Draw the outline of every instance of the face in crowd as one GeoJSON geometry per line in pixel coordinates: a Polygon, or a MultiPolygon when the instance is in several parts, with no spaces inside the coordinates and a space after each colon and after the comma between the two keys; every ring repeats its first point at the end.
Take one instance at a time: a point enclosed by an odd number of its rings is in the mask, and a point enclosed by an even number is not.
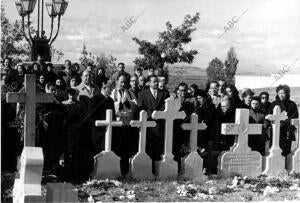
{"type": "Polygon", "coordinates": [[[257,110],[258,109],[260,104],[259,101],[253,99],[251,102],[251,104],[250,104],[252,109],[255,110],[257,110]]]}
{"type": "Polygon", "coordinates": [[[150,88],[154,90],[157,90],[158,88],[158,78],[156,77],[151,77],[150,80],[150,88]]]}
{"type": "Polygon", "coordinates": [[[166,84],[166,82],[165,77],[160,77],[159,82],[158,88],[162,90],[165,88],[166,84]]]}
{"type": "Polygon", "coordinates": [[[71,61],[67,60],[65,62],[65,66],[66,70],[69,70],[67,71],[71,70],[71,61]]]}
{"type": "Polygon", "coordinates": [[[118,64],[118,69],[120,72],[124,72],[125,66],[123,63],[119,63],[121,64],[118,64]]]}
{"type": "Polygon", "coordinates": [[[141,87],[144,87],[145,83],[145,80],[143,76],[139,76],[138,81],[139,79],[138,83],[140,84],[137,84],[141,87]]]}
{"type": "Polygon", "coordinates": [[[11,63],[10,60],[11,59],[6,58],[4,61],[4,67],[6,68],[10,68],[11,63]]]}
{"type": "Polygon", "coordinates": [[[45,89],[46,91],[46,93],[50,93],[56,95],[57,91],[56,86],[54,85],[50,85],[49,87],[45,89]]]}
{"type": "Polygon", "coordinates": [[[52,72],[53,68],[53,66],[51,65],[47,65],[47,70],[48,72],[52,72]]]}
{"type": "Polygon", "coordinates": [[[132,89],[133,89],[137,88],[138,84],[138,80],[136,76],[132,76],[130,79],[130,85],[132,89]]]}
{"type": "Polygon", "coordinates": [[[212,97],[216,95],[217,95],[218,89],[218,83],[216,82],[211,82],[209,87],[208,94],[212,97]]]}
{"type": "Polygon", "coordinates": [[[280,89],[277,94],[279,98],[281,101],[286,100],[287,95],[284,89],[280,89]]]}
{"type": "Polygon", "coordinates": [[[135,70],[135,74],[138,76],[142,76],[142,69],[139,68],[135,70]]]}
{"type": "Polygon", "coordinates": [[[91,78],[90,73],[89,73],[86,71],[85,70],[82,74],[81,78],[83,83],[83,84],[88,85],[90,85],[91,81],[91,78]]]}
{"type": "Polygon", "coordinates": [[[227,87],[225,91],[226,91],[226,94],[230,97],[234,96],[233,95],[233,90],[232,92],[231,88],[227,87]]]}
{"type": "Polygon", "coordinates": [[[225,113],[229,110],[230,106],[230,103],[229,99],[222,99],[221,104],[221,108],[223,113],[225,113]]]}
{"type": "Polygon", "coordinates": [[[39,81],[41,84],[45,84],[45,76],[44,75],[40,75],[39,80],[39,81]]]}
{"type": "Polygon", "coordinates": [[[77,84],[76,77],[75,79],[74,77],[70,79],[70,87],[72,87],[72,88],[77,86],[77,84]]]}
{"type": "Polygon", "coordinates": [[[126,89],[125,88],[126,81],[126,77],[122,75],[121,75],[118,80],[118,88],[122,90],[126,89]]]}
{"type": "Polygon", "coordinates": [[[246,95],[244,98],[244,103],[248,106],[249,106],[251,101],[252,97],[251,95],[246,95]]]}
{"type": "Polygon", "coordinates": [[[177,92],[177,97],[180,98],[184,99],[186,97],[187,93],[187,87],[184,85],[180,86],[179,85],[177,92]]]}
{"type": "Polygon", "coordinates": [[[267,102],[268,102],[268,96],[266,94],[262,94],[264,95],[261,95],[261,103],[264,104],[267,102]]]}
{"type": "Polygon", "coordinates": [[[111,91],[112,91],[110,86],[108,85],[103,85],[101,89],[102,96],[103,94],[105,97],[109,97],[110,93],[111,95],[111,91]]]}

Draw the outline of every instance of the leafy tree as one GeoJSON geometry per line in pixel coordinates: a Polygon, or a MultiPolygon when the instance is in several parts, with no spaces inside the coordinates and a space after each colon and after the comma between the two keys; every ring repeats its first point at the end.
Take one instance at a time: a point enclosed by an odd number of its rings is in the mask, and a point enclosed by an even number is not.
{"type": "Polygon", "coordinates": [[[134,63],[138,66],[147,69],[151,67],[157,68],[159,73],[165,74],[163,68],[165,64],[172,64],[180,62],[192,63],[195,55],[199,52],[196,50],[184,50],[184,45],[188,44],[192,39],[191,34],[197,29],[193,27],[200,19],[200,14],[196,12],[195,16],[186,15],[183,22],[179,27],[175,27],[169,22],[166,23],[166,30],[159,33],[158,40],[153,43],[146,40],[141,40],[135,37],[133,39],[139,46],[139,53],[144,56],[135,58],[134,63]]]}
{"type": "Polygon", "coordinates": [[[1,8],[1,28],[2,26],[1,33],[1,58],[3,59],[6,57],[10,57],[12,58],[14,63],[17,63],[21,61],[29,61],[30,51],[30,47],[23,35],[22,28],[22,22],[20,21],[15,21],[14,23],[10,23],[6,15],[4,7],[2,3],[1,8]]]}
{"type": "Polygon", "coordinates": [[[209,61],[209,65],[206,70],[207,72],[208,79],[209,81],[223,79],[224,77],[224,73],[223,69],[224,65],[222,61],[218,58],[217,57],[215,58],[210,62],[209,61]]]}
{"type": "Polygon", "coordinates": [[[79,59],[80,63],[85,67],[89,64],[92,64],[96,69],[101,68],[102,68],[105,70],[106,76],[110,78],[113,74],[114,73],[117,71],[116,58],[109,54],[110,55],[104,55],[106,54],[102,53],[98,56],[93,55],[92,53],[88,51],[85,44],[83,44],[83,49],[81,53],[81,55],[79,59]]]}
{"type": "Polygon", "coordinates": [[[227,59],[225,61],[225,72],[226,82],[232,84],[234,84],[234,77],[237,69],[237,65],[239,61],[237,58],[234,47],[231,47],[227,54],[227,59]]]}

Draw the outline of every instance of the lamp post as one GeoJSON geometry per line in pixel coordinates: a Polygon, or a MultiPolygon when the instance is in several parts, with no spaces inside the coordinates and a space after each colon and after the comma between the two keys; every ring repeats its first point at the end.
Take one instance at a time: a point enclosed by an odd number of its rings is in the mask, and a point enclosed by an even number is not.
{"type": "Polygon", "coordinates": [[[15,2],[16,7],[19,14],[22,18],[22,27],[23,35],[30,45],[31,49],[31,61],[36,61],[38,55],[42,56],[46,61],[51,61],[50,47],[57,37],[60,27],[60,21],[61,17],[65,12],[68,5],[68,1],[62,0],[52,0],[45,3],[44,0],[20,0],[15,2]],[[34,37],[31,34],[30,20],[30,16],[35,8],[36,3],[38,3],[38,19],[36,32],[34,37]],[[44,4],[51,19],[51,29],[48,39],[45,35],[44,26],[44,4]],[[57,16],[57,30],[54,36],[53,35],[54,20],[57,16]],[[27,15],[27,35],[25,29],[25,18],[27,15]]]}

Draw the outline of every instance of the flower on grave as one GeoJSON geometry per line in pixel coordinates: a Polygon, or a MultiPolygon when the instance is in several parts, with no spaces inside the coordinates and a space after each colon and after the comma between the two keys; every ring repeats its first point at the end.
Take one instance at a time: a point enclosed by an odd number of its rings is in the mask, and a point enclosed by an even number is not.
{"type": "Polygon", "coordinates": [[[195,200],[197,200],[206,199],[204,200],[208,199],[212,199],[215,197],[213,195],[209,195],[202,193],[196,193],[196,195],[192,198],[195,200]]]}
{"type": "Polygon", "coordinates": [[[126,192],[126,197],[131,200],[135,198],[135,194],[133,190],[130,190],[126,192]]]}
{"type": "Polygon", "coordinates": [[[91,194],[88,198],[88,203],[95,203],[94,199],[93,198],[91,194]]]}
{"type": "Polygon", "coordinates": [[[187,196],[188,191],[187,190],[185,187],[185,185],[180,185],[182,186],[177,187],[177,192],[176,193],[180,195],[178,196],[187,196]]]}
{"type": "Polygon", "coordinates": [[[216,187],[212,187],[210,188],[209,188],[208,192],[210,195],[217,194],[217,188],[216,187]]]}
{"type": "Polygon", "coordinates": [[[124,200],[125,198],[125,196],[121,195],[120,197],[119,195],[119,200],[124,200]]]}
{"type": "Polygon", "coordinates": [[[267,186],[264,191],[263,194],[265,196],[269,194],[273,194],[280,191],[279,190],[277,187],[275,187],[267,186]]]}
{"type": "Polygon", "coordinates": [[[299,191],[300,189],[299,184],[295,183],[293,185],[289,187],[290,190],[295,191],[299,191]]]}
{"type": "Polygon", "coordinates": [[[207,184],[215,184],[217,182],[213,180],[209,180],[209,181],[204,182],[207,184]]]}

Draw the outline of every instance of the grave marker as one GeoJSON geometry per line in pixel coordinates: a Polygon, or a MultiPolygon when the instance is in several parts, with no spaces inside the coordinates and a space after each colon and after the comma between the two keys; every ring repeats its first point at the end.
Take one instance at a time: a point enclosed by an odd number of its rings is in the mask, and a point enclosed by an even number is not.
{"type": "Polygon", "coordinates": [[[293,172],[300,173],[300,140],[299,138],[300,134],[299,129],[300,131],[300,120],[298,119],[292,119],[290,124],[296,127],[296,130],[295,135],[297,144],[296,145],[296,149],[293,150],[288,156],[288,161],[287,168],[289,172],[293,172]]]}
{"type": "Polygon", "coordinates": [[[179,112],[181,105],[180,101],[178,100],[174,100],[174,98],[169,98],[165,100],[165,110],[163,111],[154,111],[152,114],[152,118],[155,119],[165,119],[165,142],[164,153],[162,161],[160,163],[160,170],[159,175],[161,178],[165,178],[173,176],[176,176],[178,172],[178,168],[177,164],[173,159],[172,149],[173,139],[173,121],[176,119],[184,119],[186,115],[184,111],[179,112]]]}
{"type": "Polygon", "coordinates": [[[97,155],[94,157],[95,161],[94,166],[93,178],[115,178],[121,174],[120,169],[120,159],[115,153],[111,151],[112,129],[113,126],[118,127],[122,126],[122,121],[113,121],[112,119],[113,117],[111,108],[106,111],[106,120],[101,120],[95,121],[95,125],[98,126],[105,126],[107,127],[105,135],[105,150],[101,152],[97,155]]]}
{"type": "Polygon", "coordinates": [[[273,110],[273,114],[267,115],[266,118],[267,119],[271,121],[275,121],[272,124],[272,144],[269,155],[266,158],[266,166],[263,172],[265,174],[273,176],[276,176],[281,173],[285,171],[285,159],[286,158],[281,155],[282,151],[280,147],[279,148],[280,128],[280,121],[284,121],[288,118],[286,114],[286,112],[281,112],[280,108],[279,106],[275,106],[273,110]]]}
{"type": "Polygon", "coordinates": [[[195,178],[200,179],[204,179],[204,175],[202,171],[203,169],[203,160],[200,156],[197,151],[197,140],[198,130],[205,130],[208,126],[204,123],[198,123],[198,115],[194,113],[191,116],[191,123],[185,123],[181,125],[184,130],[190,130],[190,143],[191,151],[187,156],[183,158],[182,163],[182,167],[183,177],[185,177],[193,179],[195,178]]]}
{"type": "Polygon", "coordinates": [[[42,148],[36,147],[24,147],[21,156],[20,163],[21,161],[20,174],[20,178],[15,180],[13,191],[13,202],[44,202],[46,198],[42,197],[41,185],[43,165],[43,160],[44,162],[42,148]]]}
{"type": "Polygon", "coordinates": [[[35,146],[35,125],[36,119],[35,121],[36,111],[36,103],[49,103],[53,102],[54,99],[52,94],[38,93],[36,93],[36,78],[35,74],[26,74],[25,77],[25,92],[23,93],[18,93],[14,92],[8,93],[6,95],[6,101],[9,103],[25,103],[25,108],[24,129],[24,146],[31,146],[31,147],[35,146]]]}
{"type": "Polygon", "coordinates": [[[146,141],[146,132],[148,127],[155,127],[157,122],[153,121],[147,121],[147,112],[143,110],[140,113],[139,121],[134,121],[133,119],[130,123],[131,126],[140,128],[139,131],[139,150],[137,154],[132,158],[132,165],[131,163],[132,169],[132,173],[133,177],[140,179],[146,179],[153,178],[152,169],[152,162],[151,158],[147,155],[145,151],[146,141]]]}
{"type": "Polygon", "coordinates": [[[248,134],[261,134],[262,128],[262,124],[249,124],[249,109],[236,109],[235,123],[222,123],[221,130],[222,134],[229,135],[239,135],[236,139],[238,141],[230,149],[230,151],[222,152],[219,158],[219,173],[226,175],[238,174],[242,176],[255,176],[261,174],[262,170],[262,157],[258,151],[252,151],[248,145],[248,134]]]}
{"type": "Polygon", "coordinates": [[[68,183],[48,183],[47,185],[47,189],[46,202],[78,202],[78,192],[77,190],[72,184],[68,183]]]}

